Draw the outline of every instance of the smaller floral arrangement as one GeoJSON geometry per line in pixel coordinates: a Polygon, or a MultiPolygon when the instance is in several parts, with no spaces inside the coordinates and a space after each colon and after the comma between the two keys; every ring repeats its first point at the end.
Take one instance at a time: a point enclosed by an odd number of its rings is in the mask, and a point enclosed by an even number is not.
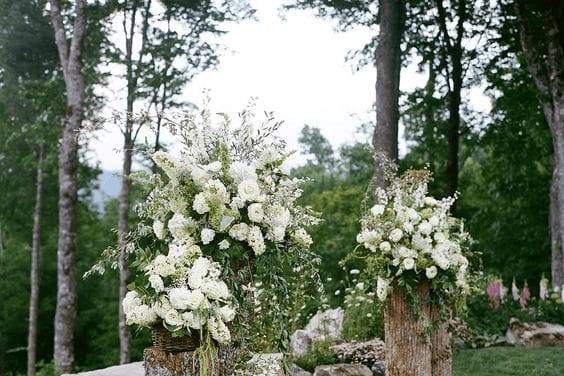
{"type": "Polygon", "coordinates": [[[428,171],[409,170],[401,176],[392,178],[387,189],[376,189],[375,196],[376,203],[361,220],[362,229],[356,240],[362,245],[354,252],[366,260],[368,274],[377,278],[376,296],[381,300],[385,300],[392,286],[397,285],[405,288],[408,292],[425,280],[430,283],[431,291],[443,298],[456,297],[466,294],[469,290],[467,279],[469,263],[466,255],[469,250],[470,236],[464,230],[462,222],[449,214],[455,199],[451,197],[439,200],[428,195],[428,183],[431,177],[428,171]]]}
{"type": "Polygon", "coordinates": [[[134,290],[128,292],[122,303],[128,325],[135,324],[146,327],[152,327],[156,325],[162,325],[176,336],[190,335],[196,332],[198,336],[208,332],[214,340],[223,345],[228,344],[231,338],[230,332],[226,324],[234,319],[236,312],[232,305],[232,298],[227,285],[221,278],[221,269],[218,264],[205,257],[201,257],[201,249],[196,245],[184,248],[176,245],[171,245],[168,255],[159,255],[145,267],[146,273],[150,285],[143,289],[144,295],[134,290]]]}

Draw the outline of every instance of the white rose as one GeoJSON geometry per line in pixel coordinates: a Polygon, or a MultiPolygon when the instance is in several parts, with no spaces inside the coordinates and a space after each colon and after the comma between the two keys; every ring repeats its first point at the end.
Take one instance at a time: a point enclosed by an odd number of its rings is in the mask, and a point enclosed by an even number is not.
{"type": "Polygon", "coordinates": [[[438,271],[437,267],[433,265],[433,266],[426,268],[426,276],[428,279],[432,279],[437,275],[438,271]]]}
{"type": "Polygon", "coordinates": [[[212,242],[215,236],[215,232],[213,229],[205,228],[201,230],[201,239],[203,244],[206,245],[212,242]]]}
{"type": "Polygon", "coordinates": [[[167,298],[163,296],[161,296],[152,306],[152,308],[158,317],[159,317],[163,319],[165,318],[167,312],[172,309],[172,306],[167,298]]]}
{"type": "Polygon", "coordinates": [[[440,220],[437,216],[433,216],[429,218],[429,222],[433,227],[437,227],[439,225],[440,221],[440,220]]]}
{"type": "Polygon", "coordinates": [[[162,221],[156,220],[153,223],[153,231],[158,239],[164,239],[166,235],[166,229],[165,225],[162,221]]]}
{"type": "Polygon", "coordinates": [[[405,258],[403,261],[403,265],[405,270],[410,270],[414,268],[415,264],[415,262],[413,258],[405,258]]]}
{"type": "Polygon", "coordinates": [[[229,306],[224,306],[219,309],[219,315],[224,322],[231,322],[235,317],[236,313],[234,309],[229,306]]]}
{"type": "Polygon", "coordinates": [[[378,217],[383,214],[385,210],[385,207],[386,206],[377,204],[378,205],[374,205],[370,210],[371,212],[374,217],[378,217]]]}
{"type": "Polygon", "coordinates": [[[260,188],[255,180],[245,180],[238,184],[238,195],[242,200],[247,201],[255,201],[260,194],[260,188]]]}
{"type": "Polygon", "coordinates": [[[136,308],[141,305],[141,300],[139,297],[138,293],[134,291],[128,291],[122,302],[122,306],[125,314],[127,315],[136,308]]]}
{"type": "Polygon", "coordinates": [[[183,313],[182,316],[185,326],[186,326],[193,329],[200,330],[202,327],[206,322],[206,318],[202,316],[193,313],[193,312],[189,311],[183,313]]]}
{"type": "Polygon", "coordinates": [[[192,179],[198,186],[203,187],[207,182],[207,181],[211,179],[211,175],[203,168],[201,166],[197,166],[192,170],[191,175],[192,179]]]}
{"type": "Polygon", "coordinates": [[[206,258],[200,256],[194,263],[189,272],[188,281],[189,285],[192,289],[196,289],[201,287],[204,278],[208,273],[210,269],[211,265],[210,261],[206,258]]]}
{"type": "Polygon", "coordinates": [[[436,265],[440,267],[441,269],[446,270],[450,267],[450,263],[447,257],[441,252],[434,250],[433,250],[431,254],[431,256],[436,265]]]}
{"type": "Polygon", "coordinates": [[[426,206],[436,206],[437,204],[437,200],[435,198],[431,197],[425,197],[423,201],[426,206]]]}
{"type": "Polygon", "coordinates": [[[164,320],[168,325],[175,326],[182,326],[183,322],[182,318],[178,311],[174,309],[170,309],[165,316],[164,320]]]}
{"type": "Polygon", "coordinates": [[[197,213],[202,215],[203,214],[207,213],[210,209],[207,203],[204,193],[198,193],[194,198],[193,204],[193,208],[197,213]]]}
{"type": "Polygon", "coordinates": [[[381,244],[380,242],[379,248],[382,252],[386,253],[390,252],[391,248],[391,244],[389,242],[385,241],[384,240],[381,244]]]}
{"type": "Polygon", "coordinates": [[[403,235],[403,231],[400,229],[396,228],[392,230],[389,235],[389,239],[393,242],[398,242],[402,239],[403,235]]]}
{"type": "Polygon", "coordinates": [[[264,212],[262,204],[258,203],[254,203],[248,206],[248,216],[250,220],[254,222],[259,223],[263,220],[264,216],[264,212]]]}
{"type": "Polygon", "coordinates": [[[164,291],[164,283],[161,277],[157,275],[153,274],[154,275],[150,275],[148,280],[151,286],[156,292],[160,292],[164,291]]]}
{"type": "Polygon", "coordinates": [[[225,204],[229,202],[230,200],[229,194],[224,184],[220,180],[214,179],[207,182],[204,188],[207,194],[217,198],[220,201],[225,204]]]}

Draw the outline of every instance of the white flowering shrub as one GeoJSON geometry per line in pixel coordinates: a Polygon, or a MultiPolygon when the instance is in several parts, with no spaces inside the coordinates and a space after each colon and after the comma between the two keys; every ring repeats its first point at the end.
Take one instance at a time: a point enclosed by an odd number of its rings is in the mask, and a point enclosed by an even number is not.
{"type": "Polygon", "coordinates": [[[439,200],[429,196],[427,186],[431,176],[428,172],[410,170],[400,177],[392,178],[388,190],[377,189],[375,196],[376,203],[361,220],[361,231],[356,238],[360,245],[354,253],[365,260],[368,274],[377,279],[376,294],[381,301],[385,300],[392,286],[402,286],[410,293],[420,282],[428,281],[434,296],[441,304],[450,299],[456,299],[468,293],[469,289],[467,278],[469,263],[466,256],[469,251],[470,236],[464,231],[462,222],[450,215],[450,210],[455,198],[447,198],[439,200]]]}
{"type": "MultiPolygon", "coordinates": [[[[268,334],[281,336],[284,314],[295,278],[305,272],[311,277],[315,276],[316,261],[309,250],[312,240],[306,228],[318,222],[316,213],[295,203],[301,194],[302,179],[291,178],[284,164],[289,155],[283,142],[272,135],[280,125],[270,114],[257,126],[252,106],[240,114],[240,125],[234,128],[227,117],[219,115],[220,122],[213,122],[209,111],[185,114],[181,119],[166,119],[172,132],[182,140],[183,150],[177,155],[160,151],[151,156],[161,172],[155,175],[139,174],[134,178],[147,190],[146,199],[135,207],[141,222],[129,237],[128,256],[132,266],[138,271],[130,292],[123,303],[128,323],[145,326],[162,325],[176,335],[185,335],[196,331],[203,336],[207,333],[222,345],[234,339],[247,342],[251,336],[265,335],[253,327],[253,323],[264,325],[276,323],[279,332],[268,334]],[[234,337],[230,329],[238,331],[234,337]],[[263,285],[257,289],[257,282],[263,285]]],[[[116,259],[115,250],[107,250],[106,261],[116,259]]],[[[93,271],[104,272],[103,262],[94,266],[93,271]]]]}

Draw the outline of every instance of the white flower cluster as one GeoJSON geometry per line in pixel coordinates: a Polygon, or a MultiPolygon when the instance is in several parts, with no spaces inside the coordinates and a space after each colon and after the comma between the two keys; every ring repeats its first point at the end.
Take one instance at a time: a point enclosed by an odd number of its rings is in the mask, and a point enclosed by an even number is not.
{"type": "Polygon", "coordinates": [[[222,344],[227,344],[231,338],[229,330],[225,324],[233,320],[236,312],[231,305],[231,295],[226,284],[220,279],[221,273],[219,265],[200,255],[201,251],[197,244],[183,249],[174,244],[170,246],[168,256],[158,255],[146,268],[150,287],[154,290],[156,298],[149,304],[143,304],[142,299],[136,291],[129,291],[122,303],[127,319],[127,323],[149,327],[161,320],[167,328],[173,332],[184,329],[189,332],[193,330],[201,330],[205,327],[210,333],[213,339],[222,344]]]}
{"type": "Polygon", "coordinates": [[[464,255],[464,249],[469,237],[464,231],[461,223],[448,214],[455,199],[448,198],[439,201],[427,195],[427,185],[426,181],[411,185],[403,183],[399,178],[388,190],[377,190],[377,202],[362,221],[362,229],[357,238],[357,242],[374,255],[380,271],[377,280],[377,295],[380,300],[385,300],[391,285],[394,281],[403,277],[405,273],[413,273],[430,281],[438,277],[447,278],[451,284],[450,291],[465,292],[468,288],[466,277],[469,262],[464,255]]]}

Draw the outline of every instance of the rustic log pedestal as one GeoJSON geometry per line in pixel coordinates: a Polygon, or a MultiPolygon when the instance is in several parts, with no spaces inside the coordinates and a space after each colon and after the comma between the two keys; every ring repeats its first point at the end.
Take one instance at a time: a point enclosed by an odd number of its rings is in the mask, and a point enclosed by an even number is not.
{"type": "MultiPolygon", "coordinates": [[[[173,353],[162,351],[155,347],[149,347],[144,350],[144,362],[145,376],[200,376],[198,360],[194,358],[194,352],[185,352],[173,353]]],[[[232,346],[218,349],[218,361],[216,365],[216,372],[213,373],[213,376],[231,376],[237,359],[237,351],[232,346]]]]}
{"type": "Polygon", "coordinates": [[[431,307],[429,303],[429,284],[422,284],[417,289],[418,298],[421,303],[420,316],[415,315],[406,298],[405,291],[395,286],[390,294],[385,311],[385,321],[386,376],[452,376],[452,356],[449,333],[447,324],[441,324],[438,328],[434,328],[430,336],[425,333],[425,326],[439,318],[439,307],[431,307]]]}

